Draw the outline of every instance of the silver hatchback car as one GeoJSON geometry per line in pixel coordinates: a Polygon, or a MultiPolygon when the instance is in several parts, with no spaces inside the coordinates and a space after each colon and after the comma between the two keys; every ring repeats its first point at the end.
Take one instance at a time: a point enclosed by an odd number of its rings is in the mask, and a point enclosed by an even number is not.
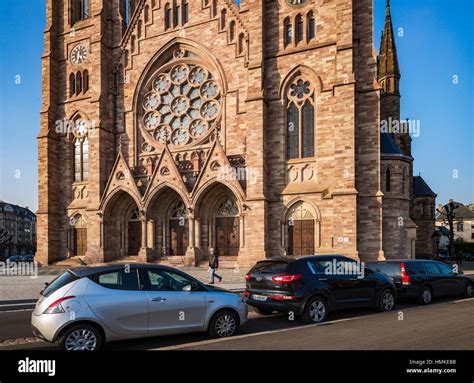
{"type": "Polygon", "coordinates": [[[158,265],[144,264],[111,264],[104,266],[73,268],[66,271],[45,287],[32,315],[32,327],[35,335],[49,342],[57,342],[62,350],[98,350],[104,342],[144,337],[185,333],[190,332],[208,332],[212,338],[233,336],[247,320],[248,310],[243,300],[238,294],[206,285],[191,276],[172,268],[158,265]]]}

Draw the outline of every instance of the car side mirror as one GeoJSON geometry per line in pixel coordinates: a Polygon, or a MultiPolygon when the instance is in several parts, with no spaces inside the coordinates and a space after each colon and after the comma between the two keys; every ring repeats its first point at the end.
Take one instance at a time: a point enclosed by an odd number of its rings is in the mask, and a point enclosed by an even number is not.
{"type": "Polygon", "coordinates": [[[183,287],[183,291],[195,291],[199,290],[199,285],[195,282],[191,282],[191,283],[186,285],[183,287]]]}

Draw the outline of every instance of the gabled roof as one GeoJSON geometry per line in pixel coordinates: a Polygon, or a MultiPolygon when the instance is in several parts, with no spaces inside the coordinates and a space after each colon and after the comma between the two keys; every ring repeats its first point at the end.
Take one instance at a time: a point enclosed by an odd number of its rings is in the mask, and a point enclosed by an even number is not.
{"type": "MultiPolygon", "coordinates": [[[[456,218],[462,218],[468,220],[474,220],[474,211],[471,210],[463,204],[458,202],[453,202],[455,206],[458,206],[454,211],[456,218]]],[[[436,217],[436,218],[441,220],[444,219],[444,216],[438,213],[436,217]]],[[[444,214],[445,210],[444,207],[440,209],[444,214]]]]}
{"type": "Polygon", "coordinates": [[[437,195],[438,194],[434,193],[427,183],[424,180],[421,176],[414,176],[413,179],[413,192],[415,196],[425,196],[436,197],[437,195]]]}

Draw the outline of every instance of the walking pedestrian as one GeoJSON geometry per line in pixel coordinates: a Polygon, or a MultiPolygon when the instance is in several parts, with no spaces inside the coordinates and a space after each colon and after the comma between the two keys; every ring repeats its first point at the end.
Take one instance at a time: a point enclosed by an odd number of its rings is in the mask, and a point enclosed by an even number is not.
{"type": "Polygon", "coordinates": [[[211,285],[214,284],[214,279],[215,277],[219,280],[219,284],[222,281],[222,277],[217,274],[216,273],[217,270],[219,266],[219,258],[214,248],[210,248],[209,251],[210,255],[209,260],[210,282],[211,285]]]}

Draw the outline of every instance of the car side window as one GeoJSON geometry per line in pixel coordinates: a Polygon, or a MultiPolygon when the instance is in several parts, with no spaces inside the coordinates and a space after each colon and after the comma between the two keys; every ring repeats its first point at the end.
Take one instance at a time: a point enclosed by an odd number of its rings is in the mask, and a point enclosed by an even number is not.
{"type": "Polygon", "coordinates": [[[325,274],[326,269],[327,267],[328,261],[313,260],[309,260],[306,262],[307,266],[312,274],[325,274]]]}
{"type": "Polygon", "coordinates": [[[100,285],[107,288],[111,289],[124,290],[140,290],[139,285],[139,281],[136,269],[132,269],[127,272],[127,270],[121,270],[107,273],[99,274],[96,278],[96,282],[100,285]]]}
{"type": "Polygon", "coordinates": [[[441,263],[437,263],[436,266],[440,269],[442,274],[453,274],[453,270],[451,266],[441,263]]]}
{"type": "Polygon", "coordinates": [[[156,270],[148,269],[147,272],[149,283],[149,290],[154,291],[190,291],[190,287],[193,281],[180,274],[165,270],[156,270]]]}
{"type": "Polygon", "coordinates": [[[440,271],[437,267],[435,263],[431,262],[424,262],[425,269],[427,274],[439,274],[440,272],[440,271]]]}

